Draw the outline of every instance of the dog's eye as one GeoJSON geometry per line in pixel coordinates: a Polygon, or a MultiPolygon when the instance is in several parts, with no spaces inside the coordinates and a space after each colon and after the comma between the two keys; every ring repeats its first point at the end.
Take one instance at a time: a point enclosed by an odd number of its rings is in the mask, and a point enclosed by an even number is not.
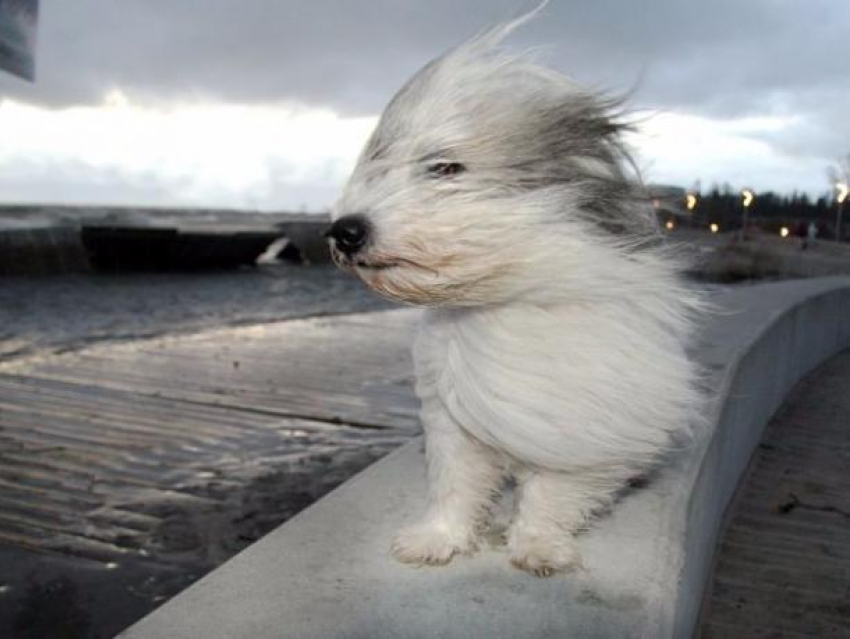
{"type": "Polygon", "coordinates": [[[456,162],[437,162],[428,166],[428,172],[431,177],[450,177],[465,172],[466,169],[464,165],[456,162]]]}

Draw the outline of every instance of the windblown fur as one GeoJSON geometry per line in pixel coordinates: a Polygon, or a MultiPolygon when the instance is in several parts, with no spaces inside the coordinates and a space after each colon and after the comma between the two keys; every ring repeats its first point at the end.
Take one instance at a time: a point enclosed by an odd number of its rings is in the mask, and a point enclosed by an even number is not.
{"type": "Polygon", "coordinates": [[[679,264],[661,244],[654,217],[629,166],[615,104],[534,63],[528,56],[504,53],[497,44],[526,17],[483,33],[426,66],[401,89],[385,110],[333,212],[334,220],[356,214],[367,221],[370,233],[365,246],[352,256],[331,247],[336,260],[376,291],[397,301],[428,307],[414,349],[429,471],[429,507],[421,522],[400,533],[392,550],[399,560],[415,563],[442,563],[475,549],[493,498],[509,475],[517,480],[517,507],[507,538],[513,564],[544,576],[579,562],[573,537],[594,513],[610,505],[628,479],[650,467],[687,429],[697,398],[694,367],[683,352],[698,301],[679,279],[679,264]]]}

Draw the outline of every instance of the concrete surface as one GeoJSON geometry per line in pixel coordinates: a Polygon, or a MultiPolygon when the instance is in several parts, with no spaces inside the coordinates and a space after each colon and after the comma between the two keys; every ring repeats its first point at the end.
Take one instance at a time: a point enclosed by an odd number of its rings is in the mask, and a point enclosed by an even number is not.
{"type": "Polygon", "coordinates": [[[687,637],[694,632],[723,514],[768,420],[796,381],[820,362],[850,344],[850,279],[831,278],[738,288],[722,295],[696,355],[706,368],[706,386],[712,396],[706,411],[711,427],[695,445],[661,470],[645,488],[634,490],[580,539],[584,570],[542,581],[510,568],[500,545],[440,569],[413,569],[394,563],[387,552],[393,532],[420,512],[424,499],[424,466],[420,442],[414,442],[372,466],[123,633],[130,638],[235,637],[687,637]]]}

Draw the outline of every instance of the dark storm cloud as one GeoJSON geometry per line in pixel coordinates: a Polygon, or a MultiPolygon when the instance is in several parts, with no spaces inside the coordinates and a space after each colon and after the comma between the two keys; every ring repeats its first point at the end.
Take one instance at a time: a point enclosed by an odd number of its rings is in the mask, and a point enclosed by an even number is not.
{"type": "Polygon", "coordinates": [[[32,88],[7,78],[0,79],[0,93],[55,106],[99,103],[108,89],[119,87],[130,95],[156,100],[191,99],[197,97],[249,103],[288,101],[330,106],[341,112],[374,112],[386,98],[386,93],[424,60],[507,12],[507,3],[481,1],[474,3],[407,3],[384,0],[366,2],[318,0],[285,2],[280,0],[135,0],[116,2],[109,0],[43,0],[38,64],[40,83],[32,88]]]}
{"type": "MultiPolygon", "coordinates": [[[[132,96],[157,100],[207,98],[249,103],[289,101],[328,106],[344,113],[377,112],[400,82],[424,62],[483,27],[533,4],[516,0],[347,1],[343,0],[124,0],[43,0],[39,46],[39,83],[31,88],[9,77],[0,78],[0,94],[56,106],[102,102],[105,91],[118,86],[132,96]]],[[[541,17],[511,40],[518,45],[547,45],[552,63],[582,81],[619,90],[635,87],[639,104],[665,108],[682,108],[707,114],[738,115],[796,106],[806,94],[848,83],[850,4],[842,0],[654,1],[552,1],[541,17]]]]}
{"type": "MultiPolygon", "coordinates": [[[[102,103],[107,92],[119,88],[134,102],[162,104],[199,100],[256,105],[286,103],[329,108],[343,115],[376,114],[408,77],[430,59],[491,24],[536,5],[534,0],[116,0],[42,0],[38,44],[38,82],[33,86],[0,72],[0,96],[55,108],[102,103]]],[[[553,0],[539,17],[510,38],[510,46],[541,47],[544,60],[586,84],[630,95],[630,106],[723,119],[770,119],[781,124],[749,127],[739,134],[767,145],[775,158],[797,162],[801,170],[787,181],[790,189],[808,165],[808,188],[818,188],[811,166],[830,163],[850,149],[850,2],[843,0],[553,0]]]]}

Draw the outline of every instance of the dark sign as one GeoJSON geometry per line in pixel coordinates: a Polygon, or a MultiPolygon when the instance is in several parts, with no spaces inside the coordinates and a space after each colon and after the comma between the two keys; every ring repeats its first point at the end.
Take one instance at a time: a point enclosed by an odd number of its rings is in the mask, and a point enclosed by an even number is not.
{"type": "Polygon", "coordinates": [[[35,72],[35,55],[36,29],[38,13],[38,0],[0,0],[0,68],[28,80],[34,80],[35,72]]]}

